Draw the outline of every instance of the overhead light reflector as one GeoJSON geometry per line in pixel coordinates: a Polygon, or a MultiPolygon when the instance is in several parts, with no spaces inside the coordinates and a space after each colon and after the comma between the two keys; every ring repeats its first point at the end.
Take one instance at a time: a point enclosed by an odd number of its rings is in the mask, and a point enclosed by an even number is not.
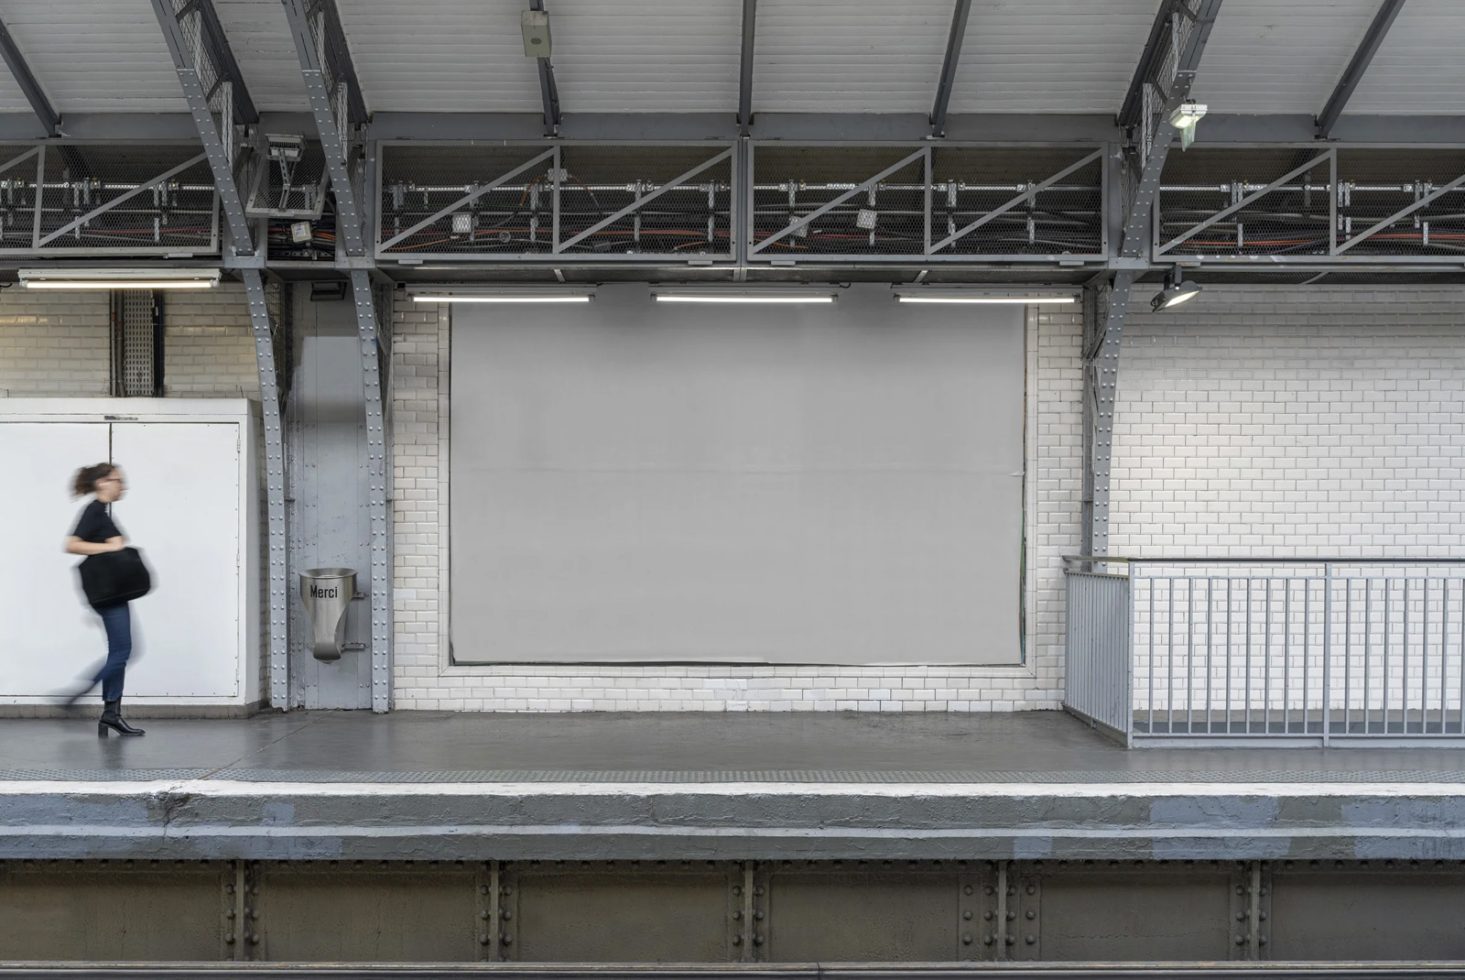
{"type": "Polygon", "coordinates": [[[216,269],[156,269],[100,269],[21,269],[18,273],[20,283],[27,289],[66,290],[204,290],[217,286],[221,273],[216,269]]]}
{"type": "Polygon", "coordinates": [[[1153,312],[1174,307],[1193,299],[1203,288],[1194,281],[1183,279],[1181,269],[1177,266],[1168,274],[1165,287],[1153,297],[1151,303],[1153,312]]]}
{"type": "Polygon", "coordinates": [[[420,286],[407,289],[413,302],[428,303],[551,304],[576,303],[589,303],[596,292],[593,287],[549,287],[527,286],[475,287],[420,286]]]}
{"type": "Polygon", "coordinates": [[[1034,289],[1010,290],[912,286],[908,287],[895,287],[892,291],[897,301],[904,303],[1010,305],[1067,304],[1077,302],[1077,294],[1070,290],[1034,289]]]}
{"type": "Polygon", "coordinates": [[[836,294],[833,288],[812,289],[804,288],[747,288],[729,287],[652,289],[656,302],[681,303],[741,304],[830,304],[834,302],[836,294]]]}

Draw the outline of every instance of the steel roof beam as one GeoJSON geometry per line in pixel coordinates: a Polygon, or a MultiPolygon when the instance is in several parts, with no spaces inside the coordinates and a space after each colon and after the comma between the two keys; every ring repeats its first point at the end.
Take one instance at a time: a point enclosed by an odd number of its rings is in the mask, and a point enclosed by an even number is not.
{"type": "MultiPolygon", "coordinates": [[[[561,122],[561,111],[558,92],[552,63],[549,56],[536,58],[541,95],[544,136],[558,136],[561,122]]],[[[530,0],[530,10],[545,12],[544,0],[530,0]]]]}
{"type": "Polygon", "coordinates": [[[971,0],[956,0],[942,68],[930,117],[931,135],[939,137],[945,136],[947,113],[954,83],[954,78],[965,36],[971,7],[971,0]]]}
{"type": "Polygon", "coordinates": [[[232,118],[239,105],[232,97],[229,110],[221,110],[221,121],[216,124],[209,93],[205,91],[197,59],[206,57],[219,78],[227,78],[227,72],[214,61],[211,51],[195,52],[190,44],[189,31],[185,30],[183,18],[193,16],[200,17],[196,43],[207,48],[209,30],[204,10],[210,7],[209,0],[196,0],[180,9],[170,0],[153,0],[153,7],[171,57],[198,136],[208,161],[231,238],[231,247],[236,254],[254,255],[255,246],[234,174],[235,157],[232,151],[232,118]]]}
{"type": "Polygon", "coordinates": [[[249,94],[241,71],[229,45],[226,34],[211,0],[194,0],[194,4],[201,19],[203,39],[215,70],[231,82],[235,122],[252,125],[259,121],[259,113],[249,94]]]}
{"type": "Polygon", "coordinates": [[[1318,139],[1330,139],[1331,132],[1404,4],[1404,0],[1384,0],[1328,101],[1316,121],[1316,135],[1318,139]]]}
{"type": "Polygon", "coordinates": [[[1084,470],[1081,497],[1083,515],[1082,540],[1085,555],[1104,555],[1108,549],[1114,421],[1123,333],[1141,264],[1147,267],[1151,245],[1150,224],[1164,166],[1177,131],[1169,120],[1174,109],[1187,99],[1222,0],[1191,0],[1192,6],[1177,2],[1162,5],[1119,121],[1124,125],[1132,96],[1135,103],[1127,124],[1152,125],[1142,110],[1144,87],[1152,84],[1162,92],[1165,100],[1147,140],[1134,142],[1150,147],[1142,159],[1120,241],[1119,260],[1136,267],[1122,267],[1114,273],[1102,314],[1092,302],[1085,316],[1084,365],[1084,470]],[[1174,75],[1160,79],[1162,69],[1174,75]]]}
{"type": "Polygon", "coordinates": [[[1136,123],[1141,109],[1141,95],[1144,84],[1154,73],[1157,59],[1168,42],[1172,15],[1177,5],[1175,0],[1164,0],[1153,22],[1152,27],[1116,119],[1121,129],[1128,129],[1136,123]]]}
{"type": "Polygon", "coordinates": [[[740,135],[748,135],[752,117],[752,87],[754,64],[755,30],[757,0],[744,0],[743,5],[740,65],[739,105],[737,119],[740,135]]]}
{"type": "Polygon", "coordinates": [[[0,53],[15,80],[21,89],[47,136],[58,137],[61,118],[48,99],[18,48],[7,27],[0,21],[0,53]]]}

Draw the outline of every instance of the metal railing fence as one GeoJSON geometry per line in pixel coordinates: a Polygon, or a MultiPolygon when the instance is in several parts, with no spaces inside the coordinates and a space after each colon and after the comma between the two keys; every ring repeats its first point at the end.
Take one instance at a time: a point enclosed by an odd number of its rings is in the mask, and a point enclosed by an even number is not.
{"type": "Polygon", "coordinates": [[[1131,744],[1232,743],[1465,742],[1465,559],[1131,559],[1079,557],[1065,559],[1068,596],[1066,708],[1131,744]]]}

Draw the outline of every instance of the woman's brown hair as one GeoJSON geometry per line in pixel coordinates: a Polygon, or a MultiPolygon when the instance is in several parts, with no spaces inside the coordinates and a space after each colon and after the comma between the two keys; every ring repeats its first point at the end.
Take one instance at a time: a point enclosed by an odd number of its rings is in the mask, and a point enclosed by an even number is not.
{"type": "Polygon", "coordinates": [[[112,474],[116,468],[112,463],[105,462],[87,466],[78,470],[74,478],[73,489],[74,496],[81,497],[95,492],[98,481],[112,474]]]}

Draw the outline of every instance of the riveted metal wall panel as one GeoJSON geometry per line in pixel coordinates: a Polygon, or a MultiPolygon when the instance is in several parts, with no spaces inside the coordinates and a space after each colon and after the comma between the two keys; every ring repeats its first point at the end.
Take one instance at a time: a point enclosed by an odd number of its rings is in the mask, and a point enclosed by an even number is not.
{"type": "Polygon", "coordinates": [[[369,865],[303,863],[258,865],[255,872],[258,891],[254,898],[253,959],[274,961],[391,962],[463,962],[478,959],[478,865],[438,863],[369,865]]]}
{"type": "Polygon", "coordinates": [[[725,962],[738,958],[736,913],[742,910],[743,873],[739,865],[722,862],[659,862],[533,863],[507,866],[501,878],[500,943],[502,958],[538,962],[725,962]]]}
{"type": "Polygon", "coordinates": [[[766,960],[777,962],[811,962],[818,961],[875,962],[950,961],[964,958],[982,942],[977,933],[985,919],[969,902],[984,892],[975,866],[956,863],[876,862],[821,863],[779,862],[766,869],[767,891],[766,960]]]}
{"type": "Polygon", "coordinates": [[[1231,957],[1233,865],[1219,862],[1035,862],[1016,864],[1010,874],[1006,916],[1008,957],[1020,960],[1067,961],[1170,961],[1225,960],[1231,957]]]}
{"type": "Polygon", "coordinates": [[[1264,958],[1276,960],[1465,960],[1465,874],[1457,864],[1394,861],[1353,863],[1326,862],[1286,862],[1272,865],[1270,929],[1264,930],[1264,958]]]}
{"type": "Polygon", "coordinates": [[[202,961],[229,958],[225,927],[228,902],[224,885],[233,878],[228,864],[204,862],[0,862],[0,961],[202,961]]]}

